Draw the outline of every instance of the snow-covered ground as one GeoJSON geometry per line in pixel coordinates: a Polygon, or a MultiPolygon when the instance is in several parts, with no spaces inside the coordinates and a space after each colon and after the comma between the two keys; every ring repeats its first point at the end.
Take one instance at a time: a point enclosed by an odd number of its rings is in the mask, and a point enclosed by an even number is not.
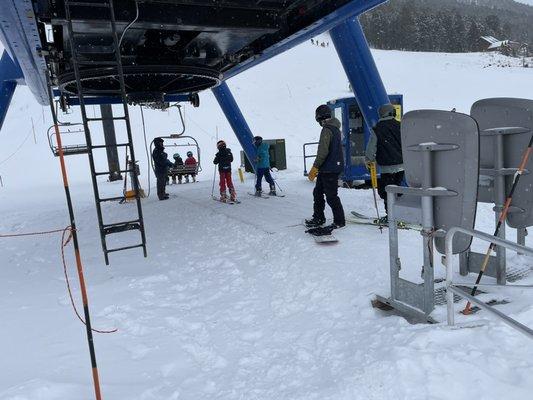
{"type": "MultiPolygon", "coordinates": [[[[533,349],[529,339],[481,312],[472,317],[457,316],[458,322],[482,321],[478,328],[450,330],[444,325],[411,325],[400,317],[387,315],[369,306],[374,294],[388,294],[388,241],[376,228],[352,225],[337,233],[340,243],[330,247],[317,246],[298,224],[311,213],[311,185],[302,175],[301,144],[317,139],[319,130],[313,118],[315,107],[323,101],[349,95],[347,81],[332,47],[322,48],[307,43],[228,82],[254,132],[266,138],[286,138],[289,169],[276,175],[288,197],[264,200],[245,195],[252,187],[252,176],[236,186],[242,205],[224,205],[211,200],[216,131],[236,151],[239,146],[212,95],[204,93],[200,109],[185,107],[188,133],[197,138],[202,149],[203,170],[196,184],[170,186],[171,200],[161,203],[152,196],[143,202],[149,248],[149,259],[135,251],[111,255],[111,267],[104,266],[98,235],[87,162],[84,156],[69,157],[68,162],[94,328],[118,328],[118,333],[94,335],[104,399],[468,399],[525,399],[533,392],[533,349]]],[[[1,239],[0,265],[1,323],[0,400],[93,399],[85,330],[71,310],[60,258],[59,235],[35,238],[1,239]]],[[[57,159],[51,156],[44,134],[51,120],[24,88],[18,90],[0,137],[1,212],[0,233],[36,231],[67,226],[68,222],[57,159]]],[[[431,54],[377,51],[373,52],[389,92],[404,93],[406,110],[425,108],[468,110],[479,98],[501,96],[530,97],[533,92],[533,69],[495,67],[493,55],[431,54]]],[[[485,297],[511,299],[511,303],[498,308],[533,327],[532,292],[502,290],[485,297]]],[[[403,273],[415,280],[420,272],[420,236],[414,232],[402,232],[403,273]]],[[[180,130],[175,110],[168,113],[145,111],[149,139],[180,130]]],[[[372,193],[342,189],[341,194],[345,209],[372,213],[372,193]]],[[[143,185],[148,186],[139,111],[132,111],[138,157],[141,162],[143,185]]],[[[493,218],[489,206],[479,206],[478,228],[491,232],[493,218]]],[[[132,211],[132,205],[109,204],[106,211],[118,218],[132,211]]],[[[70,247],[68,253],[70,279],[77,300],[80,296],[70,247]]],[[[527,268],[533,260],[509,254],[509,265],[527,268]]],[[[104,191],[121,192],[121,183],[103,183],[104,191]]],[[[444,307],[437,307],[435,318],[444,320],[444,307]]],[[[437,263],[436,274],[442,276],[445,269],[437,263]]],[[[532,277],[520,282],[533,285],[532,277]]],[[[76,120],[76,113],[62,119],[76,120]]]]}

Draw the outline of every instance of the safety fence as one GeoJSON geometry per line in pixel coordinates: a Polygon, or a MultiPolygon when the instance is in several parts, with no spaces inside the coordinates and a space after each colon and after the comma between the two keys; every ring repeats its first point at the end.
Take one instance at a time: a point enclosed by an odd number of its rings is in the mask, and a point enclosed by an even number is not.
{"type": "Polygon", "coordinates": [[[495,245],[516,251],[519,254],[533,256],[533,249],[489,234],[471,229],[467,229],[459,227],[453,227],[448,230],[445,240],[445,246],[447,302],[447,321],[450,326],[454,326],[454,303],[453,298],[455,294],[466,299],[470,302],[489,312],[492,315],[498,318],[511,327],[523,333],[533,339],[533,330],[512,318],[490,305],[485,303],[467,292],[460,287],[481,287],[519,289],[533,289],[533,285],[508,285],[487,284],[464,282],[453,282],[453,261],[452,246],[454,236],[459,233],[492,243],[495,245]]]}

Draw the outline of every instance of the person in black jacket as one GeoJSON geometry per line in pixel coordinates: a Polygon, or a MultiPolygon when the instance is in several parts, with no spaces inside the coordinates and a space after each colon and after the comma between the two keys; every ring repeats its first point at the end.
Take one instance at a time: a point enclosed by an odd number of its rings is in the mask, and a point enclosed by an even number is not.
{"type": "Polygon", "coordinates": [[[226,143],[222,140],[217,142],[217,146],[218,152],[217,152],[214,160],[214,164],[219,166],[218,167],[220,179],[219,185],[220,187],[220,201],[225,202],[228,200],[226,192],[226,186],[229,190],[230,196],[230,201],[236,201],[236,192],[232,181],[231,170],[231,164],[233,161],[233,156],[230,149],[226,147],[226,143]]]}
{"type": "Polygon", "coordinates": [[[340,174],[343,170],[344,164],[341,139],[340,124],[339,120],[332,116],[331,109],[326,105],[321,105],[316,109],[315,116],[316,120],[322,128],[320,136],[316,159],[308,176],[309,181],[313,181],[317,178],[316,184],[313,193],[314,202],[313,209],[314,207],[313,217],[305,221],[306,227],[317,227],[323,225],[326,221],[324,212],[326,201],[331,208],[333,215],[333,223],[330,228],[335,229],[340,228],[345,226],[345,216],[342,204],[338,194],[338,181],[340,174]]]}
{"type": "MultiPolygon", "coordinates": [[[[378,191],[379,195],[384,201],[386,214],[387,212],[387,193],[385,189],[387,185],[401,185],[404,178],[403,158],[402,154],[401,133],[401,123],[395,118],[396,110],[392,104],[384,104],[379,109],[379,121],[372,130],[370,139],[367,145],[366,154],[366,162],[376,162],[380,168],[380,177],[378,181],[378,191]]],[[[385,214],[381,222],[386,224],[389,220],[385,214]]]]}
{"type": "Polygon", "coordinates": [[[155,147],[153,151],[152,156],[157,183],[157,195],[160,200],[165,200],[169,198],[169,195],[165,191],[167,181],[168,169],[174,165],[168,160],[168,156],[164,149],[164,143],[162,138],[155,138],[154,143],[155,147]]]}

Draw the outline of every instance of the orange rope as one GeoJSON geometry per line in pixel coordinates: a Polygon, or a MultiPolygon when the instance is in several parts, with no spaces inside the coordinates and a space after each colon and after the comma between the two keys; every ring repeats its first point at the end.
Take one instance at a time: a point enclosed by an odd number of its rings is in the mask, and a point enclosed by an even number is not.
{"type": "MultiPolygon", "coordinates": [[[[32,236],[45,235],[55,233],[62,233],[61,244],[60,250],[64,273],[68,292],[72,307],[78,319],[86,326],[86,323],[81,316],[78,311],[76,307],[74,299],[72,293],[68,275],[67,270],[67,266],[64,249],[68,244],[72,237],[72,232],[73,230],[71,226],[64,227],[66,228],[46,231],[32,232],[27,233],[11,234],[0,234],[0,238],[22,237],[27,236],[32,236]],[[66,234],[68,231],[68,237],[65,239],[66,234]]],[[[112,333],[117,332],[118,329],[108,330],[100,330],[91,328],[92,332],[103,333],[112,333]]]]}

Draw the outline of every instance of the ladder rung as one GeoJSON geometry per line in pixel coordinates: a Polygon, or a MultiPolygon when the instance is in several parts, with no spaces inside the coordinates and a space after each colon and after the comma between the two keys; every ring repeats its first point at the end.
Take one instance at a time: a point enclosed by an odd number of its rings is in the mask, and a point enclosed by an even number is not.
{"type": "Polygon", "coordinates": [[[83,65],[91,65],[89,66],[99,65],[97,66],[103,65],[116,66],[118,62],[114,61],[110,61],[106,60],[100,61],[90,60],[86,60],[88,61],[77,61],[78,65],[82,66],[83,65]]]}
{"type": "Polygon", "coordinates": [[[67,1],[65,2],[68,7],[78,7],[76,6],[85,7],[94,7],[109,8],[109,3],[107,2],[101,2],[81,1],[67,1]]]}
{"type": "Polygon", "coordinates": [[[132,220],[134,221],[129,221],[111,224],[104,224],[102,227],[103,234],[106,235],[117,233],[134,230],[141,230],[141,225],[139,220],[132,220]]]}
{"type": "Polygon", "coordinates": [[[104,202],[115,201],[124,200],[125,197],[123,196],[116,196],[118,197],[113,197],[103,198],[99,199],[99,202],[104,202]]]}
{"type": "Polygon", "coordinates": [[[107,145],[93,145],[92,148],[93,149],[107,148],[120,147],[125,147],[130,145],[130,143],[119,143],[121,144],[107,145]]]}
{"type": "Polygon", "coordinates": [[[127,118],[124,116],[119,116],[121,117],[104,118],[100,117],[90,118],[86,118],[86,120],[90,122],[93,121],[111,121],[120,120],[124,120],[127,118]]]}
{"type": "Polygon", "coordinates": [[[95,176],[99,176],[106,175],[114,173],[130,173],[135,171],[132,169],[127,169],[125,170],[114,171],[96,172],[94,174],[95,176]]]}
{"type": "Polygon", "coordinates": [[[117,248],[107,250],[107,253],[116,252],[120,251],[127,250],[131,249],[144,247],[144,244],[137,244],[139,245],[134,245],[117,248]]]}

